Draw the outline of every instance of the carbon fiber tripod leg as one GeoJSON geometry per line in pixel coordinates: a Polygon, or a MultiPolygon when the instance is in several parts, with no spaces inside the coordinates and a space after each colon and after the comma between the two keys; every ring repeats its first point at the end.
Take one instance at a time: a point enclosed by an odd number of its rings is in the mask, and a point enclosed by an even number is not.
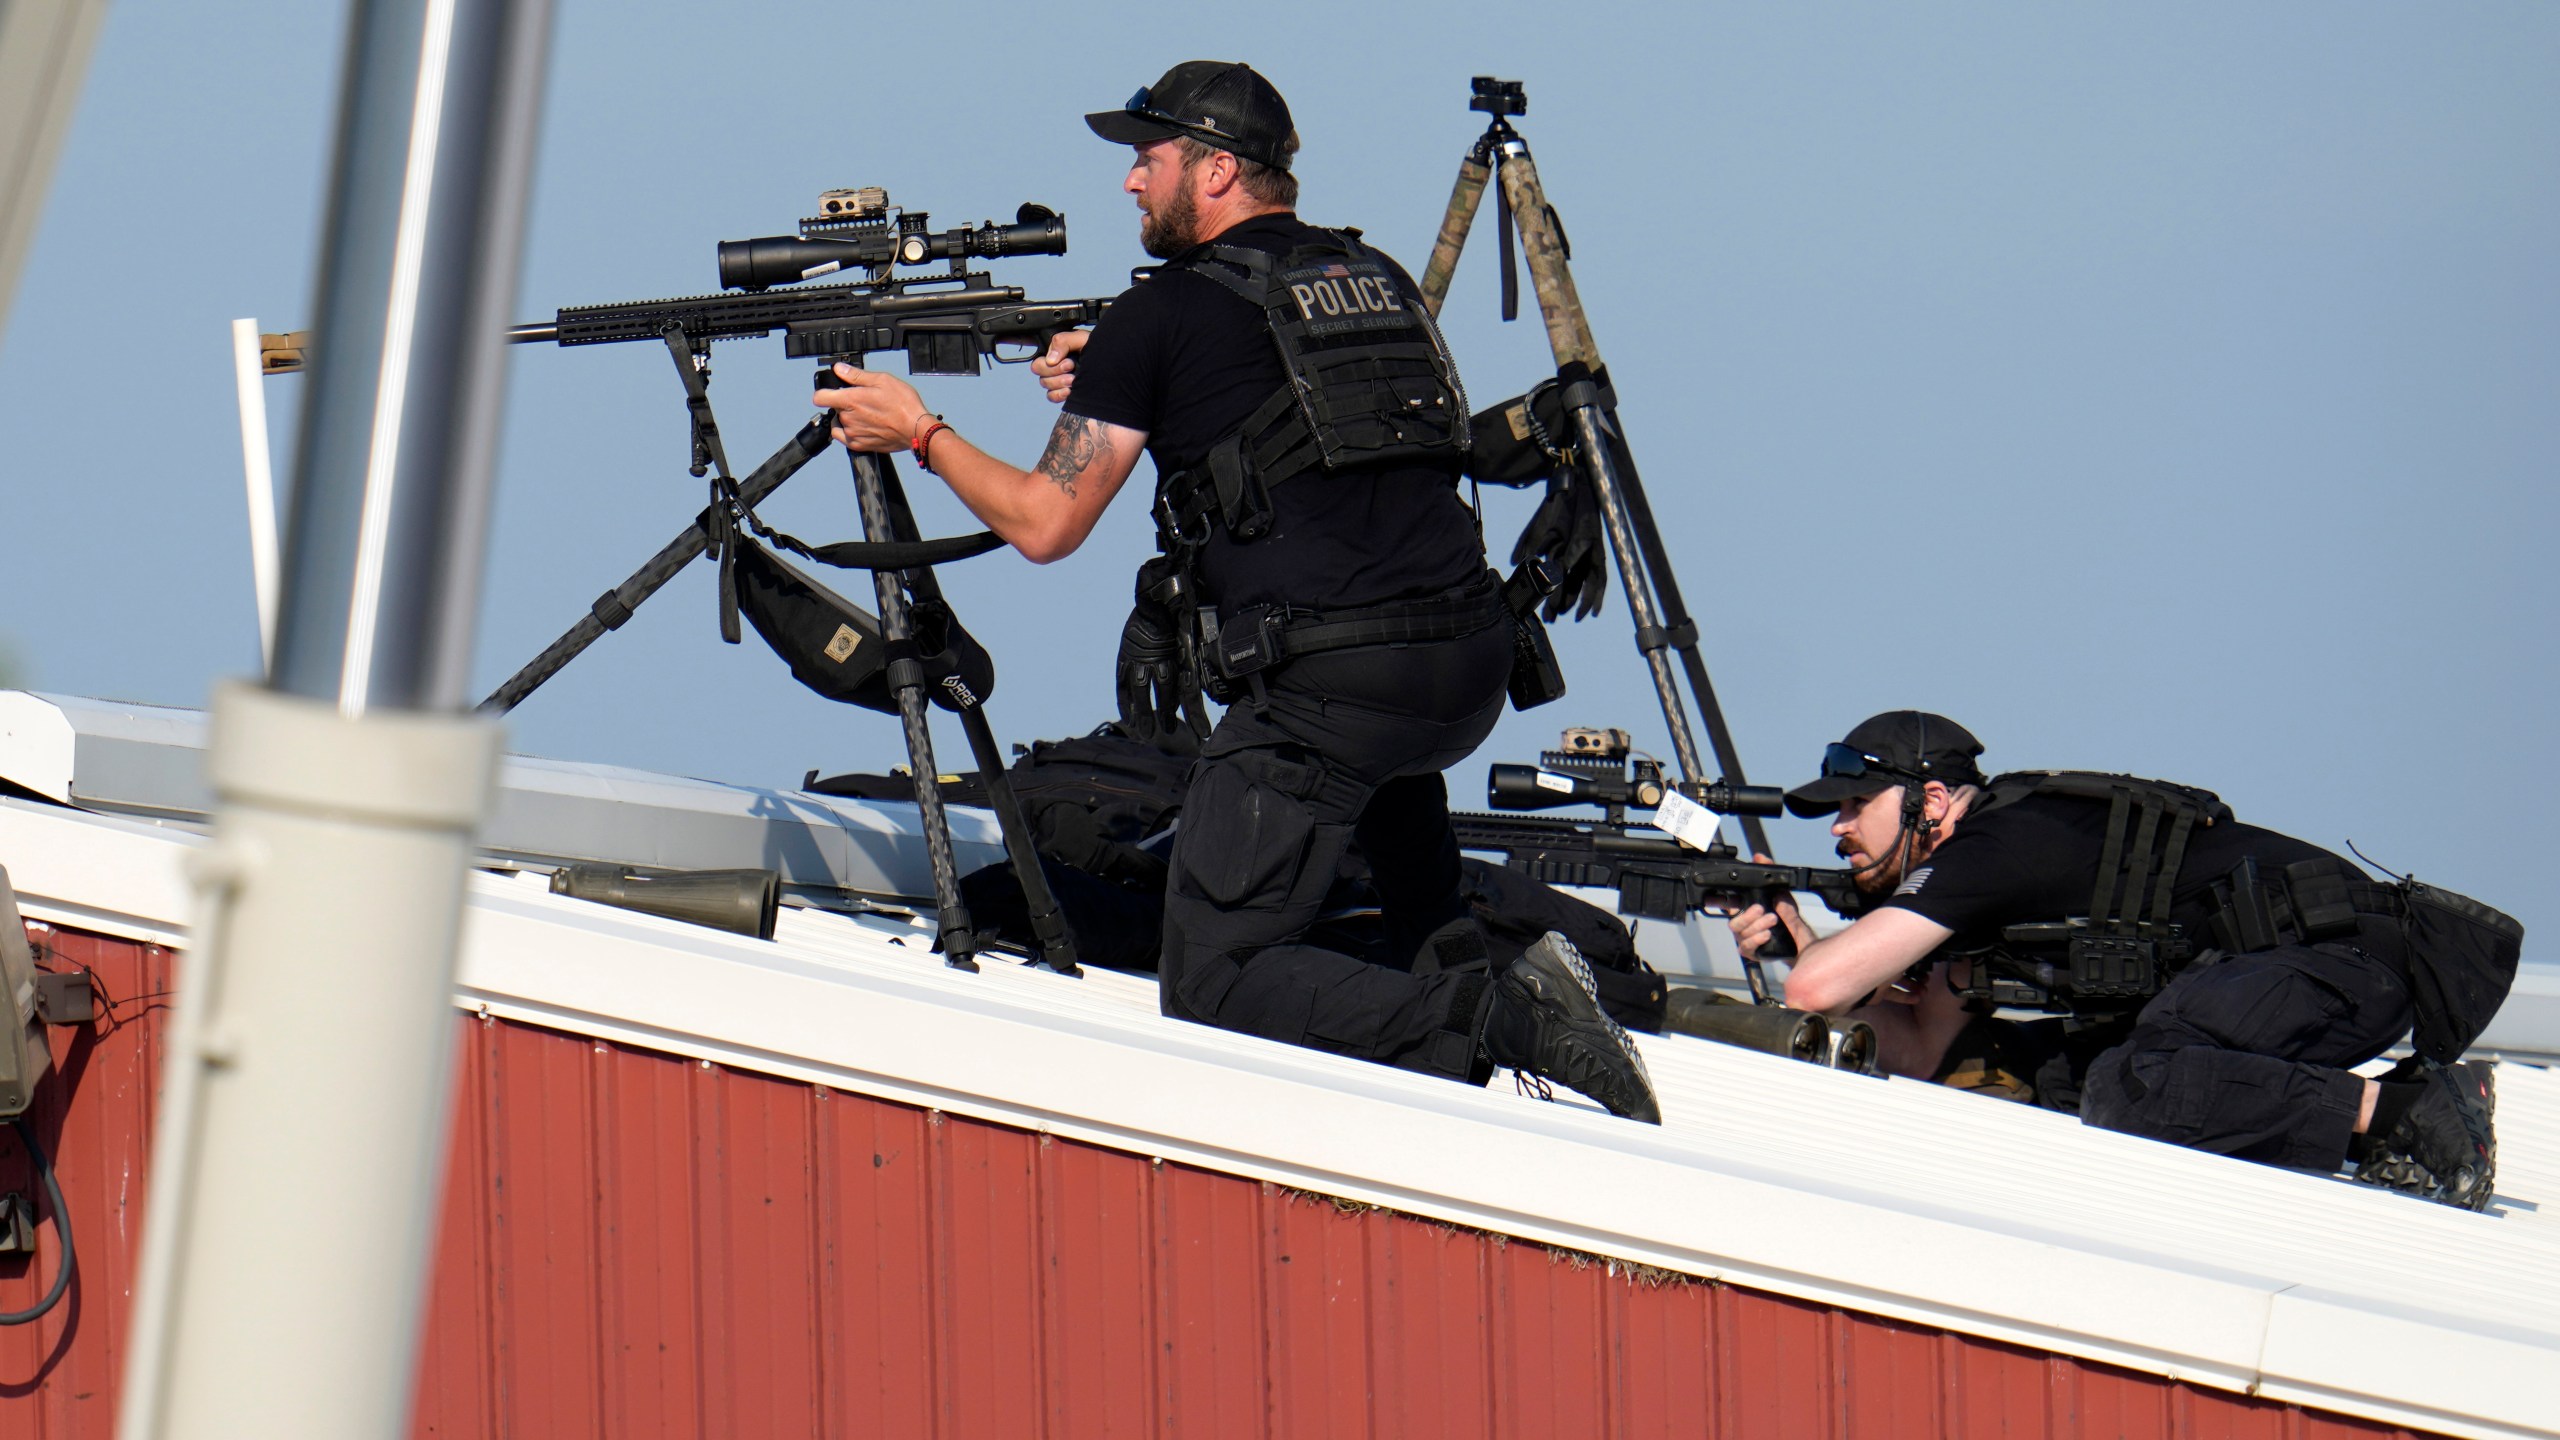
{"type": "MultiPolygon", "coordinates": [[[[1620,445],[1629,451],[1628,463],[1618,470],[1620,487],[1657,596],[1668,643],[1677,652],[1722,776],[1733,784],[1749,784],[1728,724],[1698,648],[1697,629],[1686,609],[1643,485],[1625,438],[1622,419],[1612,410],[1606,413],[1605,422],[1617,430],[1620,445]]],[[[1746,840],[1756,854],[1770,850],[1762,820],[1754,816],[1738,817],[1746,840]]]]}
{"type": "MultiPolygon", "coordinates": [[[[1694,767],[1698,755],[1663,650],[1674,649],[1700,707],[1721,777],[1735,784],[1748,782],[1697,646],[1695,626],[1685,612],[1659,531],[1633,465],[1619,467],[1610,461],[1599,431],[1615,426],[1615,415],[1594,404],[1576,407],[1576,430],[1586,472],[1593,479],[1645,656],[1673,734],[1674,751],[1689,779],[1708,778],[1694,767]]],[[[1499,170],[1521,238],[1524,258],[1559,369],[1579,364],[1596,373],[1603,366],[1569,268],[1562,235],[1524,140],[1514,135],[1501,143],[1499,170]]],[[[1768,850],[1765,828],[1756,817],[1741,817],[1743,834],[1756,853],[1768,850]]]]}
{"type": "MultiPolygon", "coordinates": [[[[899,571],[874,571],[882,639],[895,657],[889,664],[885,679],[898,704],[931,869],[946,964],[959,969],[976,971],[976,941],[967,908],[961,898],[946,812],[942,800],[927,717],[927,698],[922,666],[906,649],[911,639],[910,615],[899,571]]],[[[866,539],[876,543],[896,539],[886,491],[887,458],[870,453],[851,453],[850,459],[866,539]]]]}
{"type": "MultiPolygon", "coordinates": [[[[1669,558],[1634,466],[1616,466],[1607,442],[1615,417],[1590,379],[1604,368],[1569,268],[1561,224],[1546,198],[1526,142],[1497,117],[1482,147],[1507,201],[1561,378],[1580,379],[1583,395],[1567,394],[1582,466],[1599,500],[1608,537],[1643,655],[1685,780],[1706,780],[1667,653],[1675,650],[1703,714],[1722,779],[1745,784],[1745,773],[1696,644],[1697,632],[1680,601],[1669,558]]],[[[1776,1003],[1757,959],[1745,962],[1746,979],[1756,1003],[1776,1003]]],[[[1765,829],[1756,817],[1741,817],[1742,832],[1755,854],[1769,850],[1765,829]]],[[[1462,200],[1454,193],[1442,237],[1454,268],[1456,245],[1447,243],[1462,200]]],[[[1457,191],[1466,192],[1471,176],[1463,165],[1457,191]]]]}
{"type": "Polygon", "coordinates": [[[1030,922],[1045,964],[1061,975],[1081,975],[1073,938],[1032,843],[1028,826],[999,746],[981,705],[965,708],[960,714],[992,808],[996,814],[1011,866],[1024,894],[1030,922]]]}

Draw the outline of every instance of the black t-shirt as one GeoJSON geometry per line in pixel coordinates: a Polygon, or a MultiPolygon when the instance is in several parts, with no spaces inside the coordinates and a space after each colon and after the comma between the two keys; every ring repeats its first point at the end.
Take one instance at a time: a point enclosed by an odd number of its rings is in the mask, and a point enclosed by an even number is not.
{"type": "MultiPolygon", "coordinates": [[[[2056,795],[2030,795],[1982,814],[1961,817],[1954,832],[1881,905],[1909,910],[1954,931],[1959,947],[1996,941],[2003,926],[2088,915],[2111,807],[2104,801],[2056,795]]],[[[2252,825],[2226,822],[2193,830],[2173,888],[2171,917],[2201,944],[2210,944],[2211,882],[2225,878],[2246,857],[2254,857],[2263,876],[2280,874],[2283,865],[2335,855],[2307,843],[2252,825]]]]}
{"type": "MultiPolygon", "coordinates": [[[[1276,603],[1316,609],[1342,609],[1433,595],[1463,584],[1485,569],[1483,546],[1450,472],[1427,467],[1300,475],[1269,487],[1276,523],[1258,540],[1238,545],[1217,526],[1200,559],[1203,599],[1222,606],[1276,603]]],[[[1250,303],[1213,279],[1167,270],[1137,284],[1114,301],[1078,358],[1067,413],[1144,432],[1160,480],[1193,466],[1287,381],[1269,325],[1250,303]]],[[[1292,215],[1276,214],[1249,219],[1217,235],[1213,243],[1282,253],[1324,234],[1292,215]]]]}

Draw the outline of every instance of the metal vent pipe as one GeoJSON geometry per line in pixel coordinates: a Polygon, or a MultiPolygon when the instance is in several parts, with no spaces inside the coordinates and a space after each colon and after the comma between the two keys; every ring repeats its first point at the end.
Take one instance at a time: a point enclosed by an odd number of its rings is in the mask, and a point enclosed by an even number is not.
{"type": "Polygon", "coordinates": [[[193,857],[199,896],[169,1038],[119,1432],[129,1440],[343,1440],[404,1435],[410,1416],[449,1113],[454,977],[465,878],[494,787],[502,734],[494,721],[464,712],[504,367],[550,18],[549,0],[358,0],[351,22],[317,294],[317,352],[294,466],[276,652],[268,687],[236,682],[216,692],[208,767],[219,802],[212,841],[193,857]]]}

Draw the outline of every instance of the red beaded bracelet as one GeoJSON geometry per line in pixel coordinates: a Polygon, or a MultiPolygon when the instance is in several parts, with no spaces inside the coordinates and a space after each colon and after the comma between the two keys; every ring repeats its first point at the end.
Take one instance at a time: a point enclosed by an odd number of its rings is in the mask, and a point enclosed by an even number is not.
{"type": "Polygon", "coordinates": [[[919,467],[929,473],[934,473],[929,456],[930,445],[937,434],[953,429],[937,417],[928,425],[924,427],[913,446],[919,467]]]}

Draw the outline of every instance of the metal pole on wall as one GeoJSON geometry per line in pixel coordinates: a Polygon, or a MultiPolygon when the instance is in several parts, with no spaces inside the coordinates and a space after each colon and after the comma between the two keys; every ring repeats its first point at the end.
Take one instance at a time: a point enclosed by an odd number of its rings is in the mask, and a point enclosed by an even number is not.
{"type": "Polygon", "coordinates": [[[295,457],[276,644],[267,687],[233,682],[216,693],[208,768],[220,801],[212,841],[195,858],[200,900],[169,1042],[120,1425],[124,1437],[390,1437],[407,1431],[441,1185],[455,1029],[451,1000],[463,885],[497,770],[501,730],[464,708],[503,376],[550,20],[549,0],[358,0],[352,16],[319,278],[317,357],[295,457]]]}

